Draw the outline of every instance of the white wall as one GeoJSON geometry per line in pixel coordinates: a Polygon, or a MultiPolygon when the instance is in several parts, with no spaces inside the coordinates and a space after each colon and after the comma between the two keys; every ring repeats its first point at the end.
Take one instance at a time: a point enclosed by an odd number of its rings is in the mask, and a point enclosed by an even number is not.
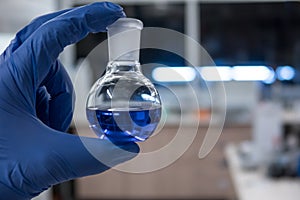
{"type": "Polygon", "coordinates": [[[34,18],[38,16],[55,10],[56,1],[54,0],[42,0],[44,1],[36,0],[0,0],[0,32],[13,33],[20,29],[28,23],[34,18]]]}

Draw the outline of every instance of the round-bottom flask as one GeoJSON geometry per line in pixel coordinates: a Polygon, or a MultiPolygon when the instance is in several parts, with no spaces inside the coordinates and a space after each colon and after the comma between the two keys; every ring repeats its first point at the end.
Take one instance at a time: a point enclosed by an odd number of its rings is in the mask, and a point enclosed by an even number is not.
{"type": "Polygon", "coordinates": [[[87,118],[93,131],[101,138],[107,138],[113,141],[121,142],[132,141],[144,141],[154,132],[160,120],[161,114],[161,103],[159,95],[153,84],[141,73],[139,61],[138,63],[139,52],[140,32],[143,26],[140,20],[127,18],[123,18],[118,20],[108,28],[109,56],[110,60],[106,68],[106,72],[93,86],[88,96],[86,108],[87,118]]]}

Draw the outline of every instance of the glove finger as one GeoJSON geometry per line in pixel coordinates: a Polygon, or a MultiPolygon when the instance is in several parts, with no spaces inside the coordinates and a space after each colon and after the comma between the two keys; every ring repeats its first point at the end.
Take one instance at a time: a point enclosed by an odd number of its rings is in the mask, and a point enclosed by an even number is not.
{"type": "Polygon", "coordinates": [[[49,187],[52,185],[76,178],[100,173],[105,171],[114,166],[124,162],[133,158],[137,155],[140,149],[136,143],[125,143],[120,146],[116,146],[108,140],[101,140],[93,138],[80,137],[75,135],[63,134],[60,132],[50,131],[45,138],[45,134],[39,134],[43,140],[47,139],[47,142],[40,145],[39,154],[34,154],[35,157],[31,158],[25,166],[26,169],[25,180],[32,180],[29,186],[27,192],[31,194],[36,194],[49,187]],[[40,166],[37,171],[35,163],[40,166]]]}
{"type": "Polygon", "coordinates": [[[85,6],[76,8],[66,13],[56,17],[39,27],[12,55],[10,61],[9,70],[16,74],[13,78],[13,82],[10,84],[16,84],[15,90],[20,91],[15,99],[19,99],[20,103],[26,102],[26,105],[22,107],[28,112],[32,112],[32,105],[36,104],[34,96],[37,88],[45,78],[49,72],[51,67],[64,47],[80,40],[90,32],[96,32],[105,31],[107,26],[115,21],[119,18],[124,16],[123,9],[119,6],[115,4],[106,2],[98,2],[85,6]]]}
{"type": "Polygon", "coordinates": [[[117,165],[133,158],[138,154],[140,150],[138,145],[134,142],[120,143],[117,145],[108,140],[103,140],[96,138],[79,137],[79,136],[67,134],[63,134],[63,136],[56,137],[58,141],[59,139],[58,146],[60,143],[60,151],[58,152],[70,165],[71,169],[74,173],[75,176],[70,178],[75,178],[90,175],[99,173],[117,165]],[[62,147],[67,142],[68,146],[62,147]]]}
{"type": "Polygon", "coordinates": [[[30,35],[44,23],[51,19],[60,15],[71,10],[72,9],[67,9],[63,10],[48,14],[41,16],[31,21],[30,24],[29,24],[19,31],[6,49],[1,56],[0,60],[1,59],[4,59],[10,56],[26,39],[30,37],[30,35]]]}
{"type": "Polygon", "coordinates": [[[108,140],[102,140],[95,138],[80,137],[76,135],[67,134],[50,128],[41,123],[41,121],[35,118],[25,117],[28,113],[23,113],[24,116],[16,116],[12,114],[8,114],[6,118],[0,120],[0,124],[3,129],[3,133],[0,138],[1,140],[1,148],[0,155],[2,159],[0,163],[1,175],[1,182],[15,191],[17,191],[25,197],[32,197],[46,189],[52,185],[68,180],[84,176],[100,173],[118,164],[126,161],[136,156],[139,151],[139,146],[134,142],[115,145],[108,140]]]}
{"type": "MultiPolygon", "coordinates": [[[[44,114],[48,117],[49,122],[47,125],[56,130],[62,131],[66,131],[70,124],[72,119],[75,99],[75,95],[72,83],[65,69],[60,61],[56,59],[56,61],[51,68],[47,76],[41,84],[45,86],[47,90],[47,92],[50,96],[50,100],[48,101],[49,109],[49,113],[45,112],[44,114]]],[[[40,109],[39,113],[43,112],[40,109]]]]}

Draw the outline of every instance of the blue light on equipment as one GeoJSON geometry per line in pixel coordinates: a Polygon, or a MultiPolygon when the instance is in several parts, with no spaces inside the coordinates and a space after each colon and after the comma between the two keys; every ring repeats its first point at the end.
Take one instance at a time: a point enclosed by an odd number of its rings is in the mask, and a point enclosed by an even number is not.
{"type": "Polygon", "coordinates": [[[294,68],[290,66],[279,66],[278,68],[277,66],[276,72],[278,79],[282,81],[292,80],[295,76],[295,72],[296,73],[294,68]]]}

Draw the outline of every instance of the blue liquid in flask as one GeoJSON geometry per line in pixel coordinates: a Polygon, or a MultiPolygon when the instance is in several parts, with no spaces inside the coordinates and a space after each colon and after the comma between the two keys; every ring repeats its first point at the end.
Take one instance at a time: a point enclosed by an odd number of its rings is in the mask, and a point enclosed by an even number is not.
{"type": "Polygon", "coordinates": [[[156,128],[160,120],[161,116],[161,106],[153,106],[144,108],[146,107],[141,108],[137,107],[129,108],[92,108],[87,108],[87,116],[90,126],[97,135],[101,138],[107,138],[113,141],[133,141],[135,142],[144,141],[152,135],[156,128]]]}

